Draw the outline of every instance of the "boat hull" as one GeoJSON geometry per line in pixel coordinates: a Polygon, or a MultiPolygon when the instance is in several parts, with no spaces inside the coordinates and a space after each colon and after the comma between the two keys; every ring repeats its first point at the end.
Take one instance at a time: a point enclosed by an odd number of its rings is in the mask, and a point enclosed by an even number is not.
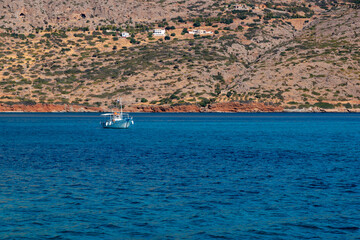
{"type": "Polygon", "coordinates": [[[123,120],[114,121],[110,121],[102,122],[101,124],[103,128],[107,128],[120,129],[126,129],[130,127],[133,123],[134,122],[130,119],[125,119],[123,120]]]}

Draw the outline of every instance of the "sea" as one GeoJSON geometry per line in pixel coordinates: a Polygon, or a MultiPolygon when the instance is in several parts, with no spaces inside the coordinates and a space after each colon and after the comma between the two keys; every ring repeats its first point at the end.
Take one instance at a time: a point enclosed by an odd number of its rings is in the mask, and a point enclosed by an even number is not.
{"type": "Polygon", "coordinates": [[[128,129],[103,129],[100,125],[101,118],[98,113],[0,113],[0,239],[233,239],[360,239],[360,114],[351,113],[133,113],[135,125],[128,129]]]}

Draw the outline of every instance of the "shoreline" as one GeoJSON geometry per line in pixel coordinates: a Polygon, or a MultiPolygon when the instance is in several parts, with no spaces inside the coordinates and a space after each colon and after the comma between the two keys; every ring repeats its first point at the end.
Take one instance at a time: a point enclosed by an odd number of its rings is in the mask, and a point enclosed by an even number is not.
{"type": "MultiPolygon", "coordinates": [[[[331,109],[326,109],[315,107],[304,109],[285,109],[281,106],[267,105],[263,103],[257,103],[223,102],[221,103],[216,103],[210,104],[205,107],[201,107],[195,104],[179,105],[133,105],[124,107],[124,112],[137,113],[177,113],[207,113],[205,112],[214,113],[234,113],[247,112],[251,113],[258,112],[278,112],[301,113],[319,113],[323,112],[336,113],[355,113],[360,112],[360,109],[335,108],[331,109]]],[[[17,104],[9,105],[2,103],[0,105],[0,112],[7,113],[30,113],[41,112],[48,113],[52,112],[57,113],[74,112],[102,112],[121,111],[118,109],[114,109],[98,107],[94,107],[79,105],[74,105],[64,104],[60,105],[56,104],[45,104],[39,103],[32,105],[17,104]]]]}

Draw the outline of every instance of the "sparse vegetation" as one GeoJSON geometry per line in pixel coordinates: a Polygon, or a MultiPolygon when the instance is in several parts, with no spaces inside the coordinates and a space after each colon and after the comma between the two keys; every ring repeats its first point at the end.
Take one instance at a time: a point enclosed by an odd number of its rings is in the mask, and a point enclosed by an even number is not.
{"type": "MultiPolygon", "coordinates": [[[[97,106],[105,106],[110,99],[122,95],[130,102],[153,104],[175,104],[197,103],[203,107],[213,102],[230,101],[252,101],[286,105],[290,108],[307,108],[315,106],[326,109],[341,106],[348,109],[355,109],[360,103],[352,104],[347,102],[360,100],[358,76],[360,57],[356,27],[341,32],[335,22],[345,23],[349,17],[340,7],[336,8],[327,2],[312,4],[328,9],[332,8],[331,13],[323,12],[322,21],[302,30],[315,13],[312,6],[295,2],[287,4],[268,2],[263,10],[257,3],[248,4],[249,10],[239,10],[234,8],[234,3],[220,2],[211,2],[211,12],[206,5],[190,4],[186,9],[191,12],[188,17],[176,17],[137,22],[118,23],[105,20],[101,21],[93,13],[79,13],[79,20],[83,26],[60,27],[47,22],[43,27],[27,30],[4,28],[0,33],[0,97],[0,102],[8,102],[8,97],[17,102],[21,98],[35,102],[54,103],[76,103],[97,106]],[[166,35],[160,37],[153,33],[154,28],[166,29],[166,35]],[[129,32],[129,38],[121,38],[121,32],[129,32]],[[94,32],[91,20],[98,21],[94,32]],[[338,101],[340,105],[332,104],[338,101]],[[338,16],[335,20],[332,15],[338,16]]],[[[169,7],[166,0],[161,3],[164,8],[169,7]]]]}

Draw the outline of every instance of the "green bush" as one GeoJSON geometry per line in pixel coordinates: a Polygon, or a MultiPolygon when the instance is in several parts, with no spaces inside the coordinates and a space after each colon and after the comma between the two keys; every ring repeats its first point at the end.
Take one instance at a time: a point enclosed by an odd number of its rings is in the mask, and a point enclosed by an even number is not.
{"type": "Polygon", "coordinates": [[[353,106],[349,103],[345,103],[347,104],[343,104],[344,107],[348,109],[351,109],[352,107],[353,106]]]}
{"type": "Polygon", "coordinates": [[[29,99],[22,99],[18,102],[21,104],[26,105],[34,105],[37,103],[33,100],[29,99]]]}
{"type": "Polygon", "coordinates": [[[206,98],[201,98],[201,100],[198,104],[200,105],[198,106],[205,107],[212,102],[208,99],[206,98]]]}
{"type": "Polygon", "coordinates": [[[329,109],[334,109],[335,107],[334,105],[326,102],[318,102],[313,105],[320,108],[329,109]]]}
{"type": "Polygon", "coordinates": [[[256,33],[259,28],[256,26],[252,27],[250,27],[246,33],[243,35],[249,40],[251,40],[254,36],[255,38],[256,33]]]}

